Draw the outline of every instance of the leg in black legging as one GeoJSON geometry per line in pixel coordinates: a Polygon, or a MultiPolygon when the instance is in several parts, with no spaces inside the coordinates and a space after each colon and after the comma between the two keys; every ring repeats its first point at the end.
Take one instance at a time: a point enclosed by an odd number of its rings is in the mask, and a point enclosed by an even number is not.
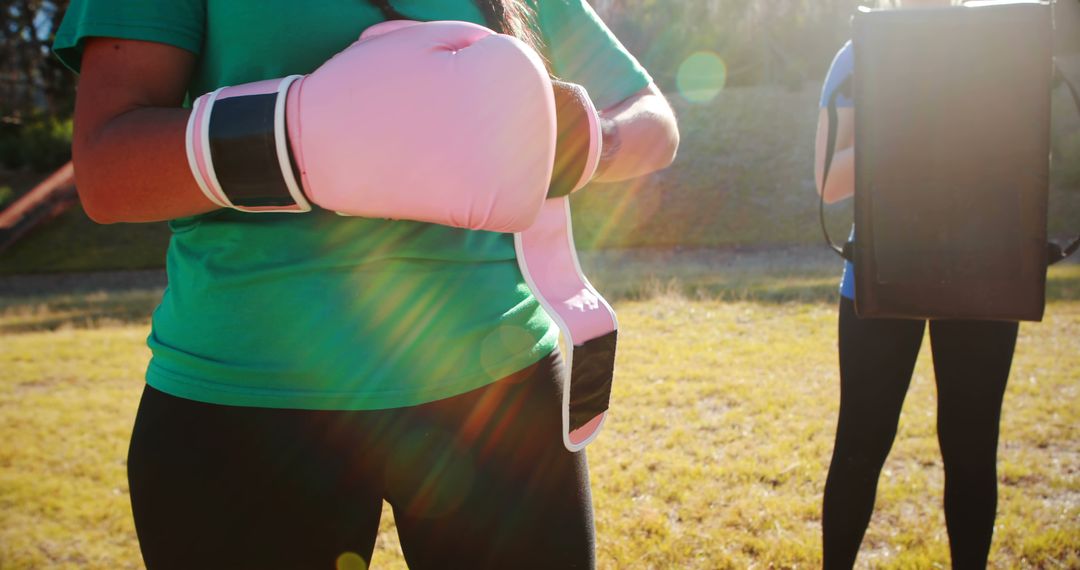
{"type": "Polygon", "coordinates": [[[1014,322],[934,321],[929,325],[938,390],[938,433],[945,469],[945,510],[953,567],[960,570],[985,568],[993,532],[997,494],[996,457],[1001,407],[1015,345],[1018,327],[1014,322]]]}
{"type": "Polygon", "coordinates": [[[568,453],[561,440],[562,362],[557,352],[534,365],[475,391],[415,407],[369,411],[318,411],[231,407],[189,401],[146,388],[129,450],[129,475],[133,513],[144,559],[149,570],[190,569],[289,569],[330,568],[343,555],[370,563],[384,497],[393,506],[404,556],[411,568],[530,568],[589,569],[595,566],[594,528],[585,453],[568,453]]]}
{"type": "Polygon", "coordinates": [[[285,569],[332,568],[342,554],[370,561],[380,519],[382,500],[376,461],[356,419],[363,414],[219,406],[178,398],[147,387],[140,405],[129,452],[128,467],[133,514],[144,561],[149,570],[230,569],[285,569]]]}
{"type": "Polygon", "coordinates": [[[895,436],[899,416],[922,340],[924,321],[891,319],[861,319],[856,317],[852,300],[842,299],[840,304],[839,341],[841,384],[841,399],[835,446],[825,487],[823,511],[824,568],[852,568],[873,509],[878,478],[895,436]]]}
{"type": "Polygon", "coordinates": [[[396,436],[392,458],[387,467],[388,500],[392,504],[405,559],[411,568],[420,570],[448,568],[493,569],[589,569],[595,566],[592,508],[585,454],[566,451],[561,440],[561,360],[555,355],[520,373],[485,388],[406,411],[408,430],[396,436]]]}

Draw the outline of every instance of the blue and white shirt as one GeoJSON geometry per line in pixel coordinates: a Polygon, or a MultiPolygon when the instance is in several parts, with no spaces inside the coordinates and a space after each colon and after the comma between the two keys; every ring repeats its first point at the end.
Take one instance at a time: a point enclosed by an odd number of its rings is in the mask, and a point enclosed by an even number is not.
{"type": "MultiPolygon", "coordinates": [[[[852,41],[848,41],[836,54],[826,77],[821,95],[820,108],[826,108],[834,92],[845,80],[851,76],[854,70],[854,57],[852,41]]],[[[840,292],[843,297],[853,300],[855,295],[854,282],[854,268],[850,262],[845,262],[840,288],[840,292]]],[[[854,102],[847,94],[841,93],[837,98],[836,107],[841,108],[854,108],[854,102]]],[[[853,226],[849,240],[854,238],[854,228],[853,226]]]]}

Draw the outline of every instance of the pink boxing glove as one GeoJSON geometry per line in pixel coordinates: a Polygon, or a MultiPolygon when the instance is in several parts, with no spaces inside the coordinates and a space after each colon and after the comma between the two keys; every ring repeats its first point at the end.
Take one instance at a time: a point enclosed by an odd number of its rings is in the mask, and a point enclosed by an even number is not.
{"type": "MultiPolygon", "coordinates": [[[[555,155],[548,198],[562,196],[578,190],[585,186],[597,172],[603,147],[603,136],[600,117],[584,86],[555,79],[551,79],[551,87],[554,95],[555,113],[557,118],[555,155]]],[[[362,40],[416,25],[421,22],[403,20],[384,22],[369,28],[360,35],[362,40]]]]}
{"type": "Polygon", "coordinates": [[[556,142],[555,101],[550,80],[539,56],[520,41],[469,22],[393,22],[371,27],[359,40],[307,76],[293,76],[220,89],[196,99],[188,126],[187,147],[191,170],[206,196],[220,206],[255,212],[305,212],[314,205],[348,215],[413,220],[473,229],[508,232],[520,231],[531,225],[545,199],[552,173],[556,142]]]}

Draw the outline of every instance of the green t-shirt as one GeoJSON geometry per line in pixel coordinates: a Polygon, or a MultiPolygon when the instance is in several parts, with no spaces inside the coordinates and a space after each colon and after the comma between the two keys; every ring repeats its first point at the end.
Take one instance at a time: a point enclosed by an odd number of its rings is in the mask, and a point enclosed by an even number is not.
{"type": "MultiPolygon", "coordinates": [[[[527,288],[516,264],[512,235],[411,222],[341,217],[321,210],[307,214],[258,214],[221,210],[170,222],[173,233],[167,255],[168,287],[153,317],[147,382],[159,390],[184,398],[227,405],[309,409],[374,409],[410,406],[457,395],[485,385],[536,362],[554,349],[559,332],[527,288]]],[[[189,98],[219,87],[311,71],[353,41],[366,28],[382,20],[381,12],[364,0],[330,0],[314,3],[268,0],[73,0],[57,35],[54,50],[67,65],[77,70],[84,38],[100,36],[160,42],[194,52],[199,58],[189,85],[189,98]]],[[[616,40],[584,0],[534,0],[538,27],[549,48],[547,55],[557,76],[584,85],[599,108],[611,106],[648,85],[650,77],[616,40]]],[[[481,13],[470,0],[394,0],[395,9],[416,20],[463,20],[484,23],[481,13]]]]}

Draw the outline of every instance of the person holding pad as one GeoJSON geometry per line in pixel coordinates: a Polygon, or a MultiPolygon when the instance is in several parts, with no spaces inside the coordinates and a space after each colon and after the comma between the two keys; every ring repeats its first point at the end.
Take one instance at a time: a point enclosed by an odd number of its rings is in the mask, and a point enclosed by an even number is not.
{"type": "MultiPolygon", "coordinates": [[[[997,500],[996,464],[1000,414],[1018,331],[1017,321],[989,320],[860,317],[856,312],[856,267],[847,262],[840,289],[839,324],[840,406],[835,443],[824,492],[822,525],[825,569],[852,568],[872,513],[881,470],[895,438],[899,417],[926,329],[929,329],[937,388],[937,430],[945,471],[944,507],[953,568],[985,568],[993,534],[997,500]]],[[[822,91],[816,151],[817,189],[827,203],[851,197],[855,190],[855,93],[846,90],[856,66],[855,56],[860,47],[849,42],[836,55],[822,91]],[[830,152],[829,129],[834,133],[835,151],[826,177],[825,156],[830,152]],[[830,110],[835,112],[835,122],[829,120],[830,110]]],[[[950,0],[903,0],[898,7],[931,10],[951,6],[950,0]]],[[[868,232],[867,228],[855,227],[852,234],[857,243],[860,231],[868,232]]],[[[912,248],[911,243],[889,243],[897,249],[912,248]]],[[[938,164],[950,164],[948,155],[941,155],[938,164]]],[[[1039,255],[1043,255],[1042,243],[1035,242],[1039,255]]],[[[925,141],[928,148],[939,141],[925,141]]],[[[922,37],[913,31],[911,38],[922,37]]]]}

